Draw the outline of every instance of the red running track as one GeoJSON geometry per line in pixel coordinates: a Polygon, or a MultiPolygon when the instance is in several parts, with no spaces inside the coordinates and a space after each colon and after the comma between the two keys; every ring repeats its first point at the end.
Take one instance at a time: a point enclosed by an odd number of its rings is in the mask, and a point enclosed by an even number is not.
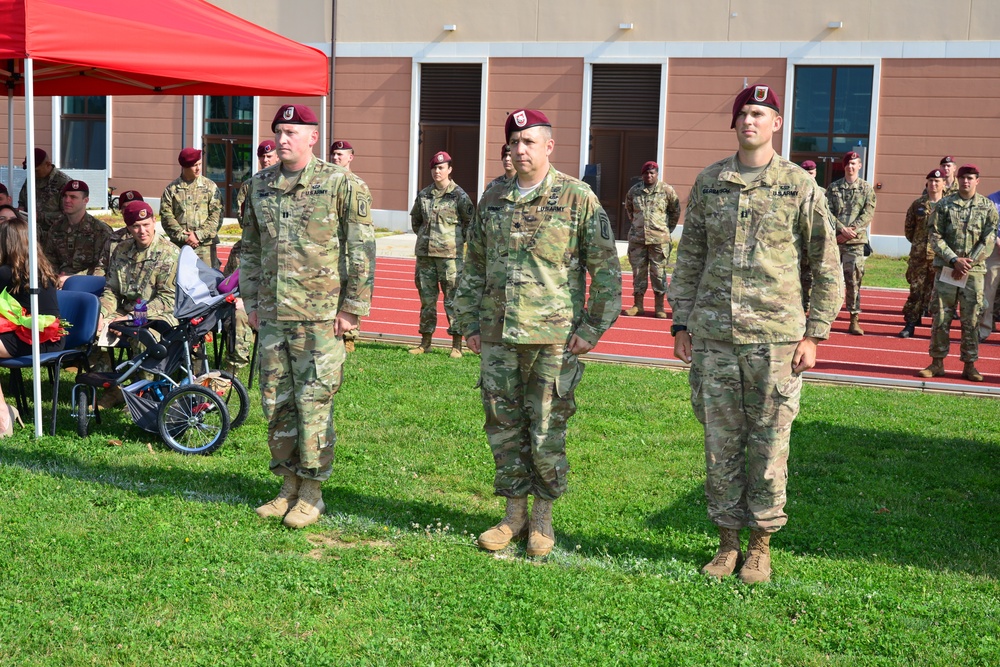
{"type": "MultiPolygon", "coordinates": [[[[903,326],[901,308],[906,298],[905,290],[863,288],[861,324],[867,335],[859,337],[846,334],[849,317],[843,310],[834,324],[831,338],[820,346],[818,364],[810,376],[816,379],[865,382],[869,378],[876,384],[888,384],[916,388],[984,392],[1000,391],[1000,333],[994,333],[994,339],[980,345],[980,359],[976,366],[986,379],[984,383],[970,383],[960,377],[962,365],[958,358],[959,323],[954,323],[951,334],[952,350],[945,364],[947,376],[929,381],[917,378],[916,373],[930,362],[928,354],[929,326],[918,327],[914,338],[902,339],[895,336],[903,326]]],[[[411,258],[378,257],[376,265],[376,282],[371,314],[362,321],[362,336],[394,338],[407,337],[418,340],[419,299],[413,280],[415,261],[411,258]]],[[[669,332],[671,320],[652,318],[652,293],[649,289],[646,296],[646,315],[637,317],[621,316],[592,352],[594,356],[630,362],[664,365],[680,364],[672,356],[673,340],[669,332]]],[[[438,301],[438,327],[434,338],[442,343],[450,342],[442,301],[438,301]]],[[[631,272],[622,275],[626,306],[631,304],[631,272]]]]}

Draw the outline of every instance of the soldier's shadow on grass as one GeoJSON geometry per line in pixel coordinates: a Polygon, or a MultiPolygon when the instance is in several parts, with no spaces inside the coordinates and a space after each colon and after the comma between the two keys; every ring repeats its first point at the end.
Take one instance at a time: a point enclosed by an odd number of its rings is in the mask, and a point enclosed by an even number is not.
{"type": "MultiPolygon", "coordinates": [[[[964,438],[927,438],[905,432],[842,426],[827,422],[799,420],[793,427],[786,512],[790,521],[774,540],[775,549],[823,558],[885,562],[934,570],[944,569],[1000,578],[1000,534],[994,527],[1000,510],[1000,488],[996,481],[1000,446],[964,438]]],[[[674,503],[649,517],[648,525],[683,532],[704,528],[714,536],[714,527],[707,521],[703,488],[699,485],[674,503]]]]}

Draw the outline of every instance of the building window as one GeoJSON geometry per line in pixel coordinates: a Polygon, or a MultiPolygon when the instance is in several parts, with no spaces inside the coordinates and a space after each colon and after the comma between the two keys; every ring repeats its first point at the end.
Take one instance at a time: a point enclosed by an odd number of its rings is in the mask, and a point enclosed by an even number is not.
{"type": "Polygon", "coordinates": [[[67,96],[62,98],[61,136],[62,150],[61,166],[70,169],[81,169],[102,170],[107,168],[106,133],[107,98],[103,96],[67,96]]]}
{"type": "Polygon", "coordinates": [[[236,216],[236,195],[243,181],[253,174],[254,154],[252,144],[253,96],[206,96],[205,104],[203,175],[216,183],[222,193],[225,217],[236,216]]]}

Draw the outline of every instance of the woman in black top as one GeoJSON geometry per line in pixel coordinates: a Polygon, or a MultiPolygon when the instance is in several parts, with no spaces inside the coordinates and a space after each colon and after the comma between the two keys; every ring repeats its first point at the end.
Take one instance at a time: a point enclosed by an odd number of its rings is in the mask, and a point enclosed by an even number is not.
{"type": "MultiPolygon", "coordinates": [[[[3,290],[19,304],[25,314],[30,314],[28,232],[27,223],[19,218],[0,223],[0,298],[3,290]]],[[[59,311],[57,295],[58,277],[43,254],[37,256],[39,287],[38,303],[40,316],[50,316],[48,326],[39,325],[46,330],[40,332],[41,352],[58,351],[64,349],[64,340],[59,325],[59,311]]],[[[30,320],[18,319],[19,314],[12,301],[0,302],[0,359],[31,355],[30,332],[30,320]]],[[[0,438],[12,434],[13,419],[21,420],[16,409],[6,404],[0,390],[0,438]]]]}

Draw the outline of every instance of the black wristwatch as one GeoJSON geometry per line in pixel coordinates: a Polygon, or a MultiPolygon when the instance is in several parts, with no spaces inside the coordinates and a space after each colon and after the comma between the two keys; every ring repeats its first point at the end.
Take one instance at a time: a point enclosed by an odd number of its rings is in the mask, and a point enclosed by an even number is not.
{"type": "Polygon", "coordinates": [[[954,257],[949,260],[949,266],[954,267],[955,264],[957,260],[957,257],[954,257]]]}
{"type": "Polygon", "coordinates": [[[686,325],[675,324],[671,326],[671,335],[676,336],[678,332],[687,331],[686,325]]]}

